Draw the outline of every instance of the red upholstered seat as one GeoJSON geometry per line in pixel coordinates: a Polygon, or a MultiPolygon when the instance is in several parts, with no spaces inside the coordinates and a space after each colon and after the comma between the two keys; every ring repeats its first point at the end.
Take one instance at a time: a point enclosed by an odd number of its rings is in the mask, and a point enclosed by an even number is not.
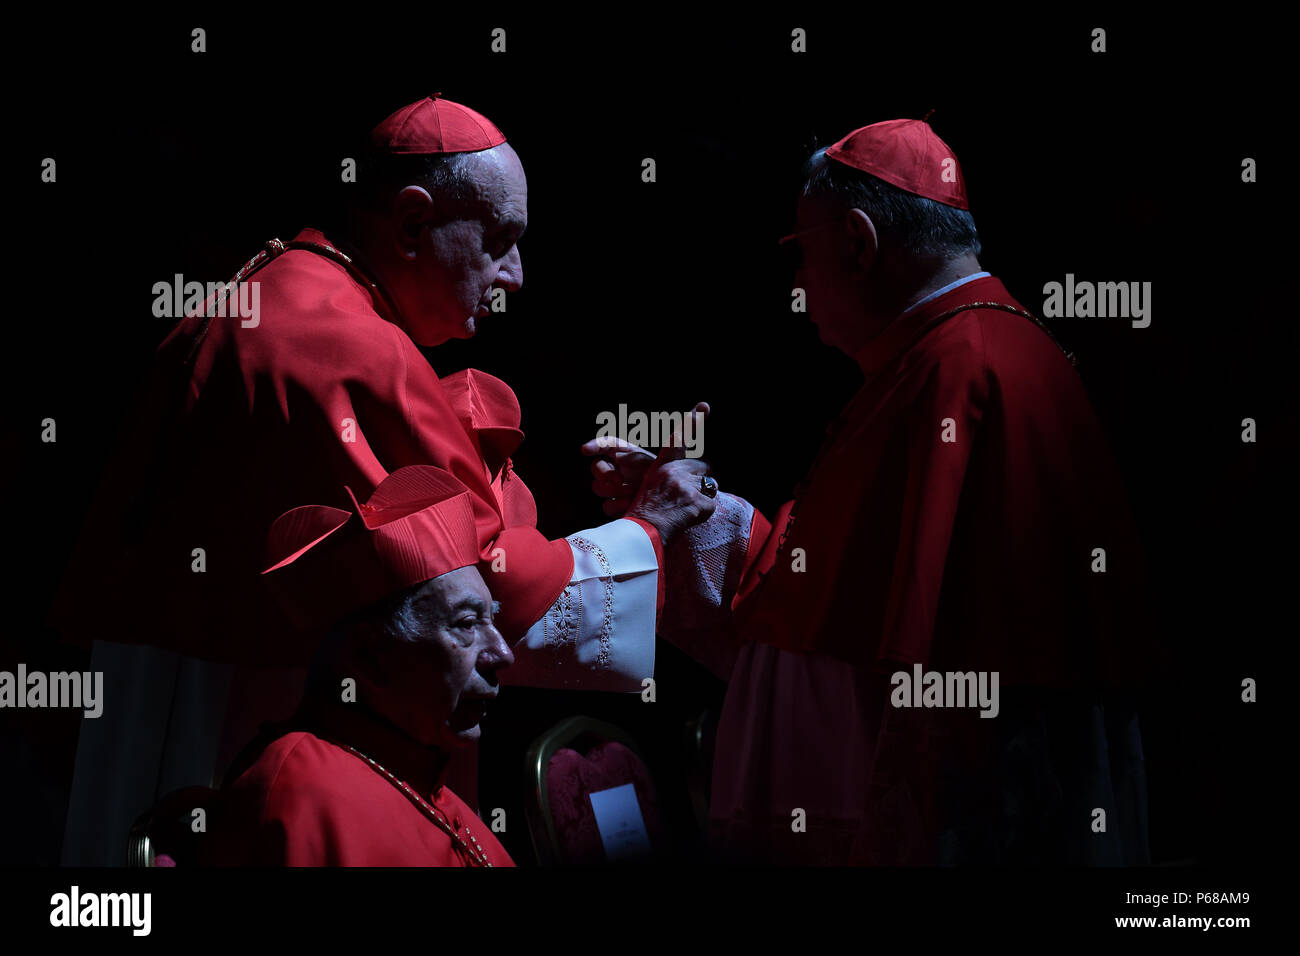
{"type": "Polygon", "coordinates": [[[634,787],[652,847],[662,846],[664,835],[650,775],[645,765],[633,751],[617,741],[602,741],[594,746],[584,755],[568,747],[560,749],[549,760],[547,774],[548,803],[564,862],[575,864],[601,864],[607,861],[589,794],[631,783],[634,787]]]}
{"type": "Polygon", "coordinates": [[[533,848],[541,865],[606,865],[612,862],[628,862],[626,847],[615,861],[608,857],[597,824],[590,795],[630,784],[633,788],[652,855],[672,853],[673,841],[663,822],[652,774],[633,738],[617,726],[581,715],[561,720],[533,742],[526,757],[530,799],[526,807],[533,848]]]}

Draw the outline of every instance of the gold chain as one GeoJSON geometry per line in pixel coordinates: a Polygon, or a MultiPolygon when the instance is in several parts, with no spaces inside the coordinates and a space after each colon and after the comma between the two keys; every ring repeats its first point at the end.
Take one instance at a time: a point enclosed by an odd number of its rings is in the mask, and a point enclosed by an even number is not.
{"type": "Polygon", "coordinates": [[[491,868],[495,865],[488,859],[486,852],[469,829],[468,825],[462,825],[472,847],[459,835],[457,826],[452,825],[440,812],[417,793],[407,784],[370,757],[348,745],[342,744],[345,749],[362,760],[400,790],[440,828],[450,836],[455,844],[463,853],[472,865],[491,868]]]}

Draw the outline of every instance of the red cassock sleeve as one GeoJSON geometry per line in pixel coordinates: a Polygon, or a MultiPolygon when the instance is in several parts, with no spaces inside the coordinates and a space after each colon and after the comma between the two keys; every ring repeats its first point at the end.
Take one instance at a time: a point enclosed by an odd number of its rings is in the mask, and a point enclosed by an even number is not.
{"type": "Polygon", "coordinates": [[[779,508],[774,521],[769,522],[758,509],[754,509],[745,564],[742,571],[741,583],[732,602],[733,609],[751,594],[762,579],[774,566],[782,530],[786,525],[794,500],[786,502],[779,508]]]}
{"type": "Polygon", "coordinates": [[[150,644],[205,658],[268,665],[305,663],[315,645],[312,636],[293,633],[263,575],[266,532],[279,514],[306,503],[348,508],[346,485],[363,501],[392,470],[412,464],[444,467],[471,490],[484,571],[498,546],[508,556],[487,581],[503,608],[499,623],[508,639],[518,638],[552,604],[572,574],[572,552],[565,541],[547,541],[533,526],[509,526],[480,454],[449,403],[432,368],[408,336],[377,313],[372,299],[340,263],[306,250],[289,250],[252,275],[260,284],[260,322],[249,328],[238,318],[184,319],[160,347],[155,365],[96,499],[62,588],[53,622],[69,637],[86,641],[96,637],[150,644]]]}

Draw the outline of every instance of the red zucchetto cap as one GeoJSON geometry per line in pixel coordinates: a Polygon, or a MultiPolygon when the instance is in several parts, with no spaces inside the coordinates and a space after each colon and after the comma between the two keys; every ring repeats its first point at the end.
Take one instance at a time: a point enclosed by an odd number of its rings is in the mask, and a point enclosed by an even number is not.
{"type": "Polygon", "coordinates": [[[965,181],[954,153],[933,131],[926,121],[902,119],[880,122],[856,130],[826,149],[826,155],[837,162],[866,172],[905,191],[964,210],[969,210],[965,181]]]}
{"type": "Polygon", "coordinates": [[[506,141],[504,134],[488,119],[470,108],[435,95],[398,109],[371,131],[371,143],[375,148],[387,153],[430,155],[480,151],[500,145],[506,141]]]}
{"type": "Polygon", "coordinates": [[[350,488],[345,489],[355,506],[349,510],[317,505],[297,507],[278,517],[269,531],[266,570],[289,617],[304,631],[315,632],[349,613],[448,572],[479,563],[477,534],[469,491],[446,470],[422,465],[399,468],[380,483],[365,504],[357,501],[350,488]]]}

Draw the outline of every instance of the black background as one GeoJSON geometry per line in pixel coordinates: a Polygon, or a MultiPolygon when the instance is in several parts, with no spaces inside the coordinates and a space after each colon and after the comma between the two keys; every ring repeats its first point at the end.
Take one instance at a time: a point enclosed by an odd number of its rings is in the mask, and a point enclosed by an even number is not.
{"type": "MultiPolygon", "coordinates": [[[[1255,863],[1266,855],[1273,729],[1260,708],[1240,703],[1240,680],[1257,677],[1265,700],[1279,694],[1277,646],[1292,633],[1295,412],[1291,378],[1297,335],[1285,261],[1294,229],[1292,175],[1275,143],[1283,120],[1269,23],[1140,22],[1123,14],[1046,14],[1004,23],[928,10],[909,20],[790,10],[732,19],[634,6],[587,21],[570,14],[449,16],[432,8],[379,16],[366,9],[307,9],[277,24],[255,7],[246,15],[118,13],[103,24],[48,14],[10,36],[29,78],[10,87],[10,312],[5,343],[4,487],[11,541],[0,661],[56,670],[84,666],[84,652],[65,646],[41,621],[125,408],[168,324],[151,316],[152,283],[184,277],[225,280],[271,236],[288,239],[311,220],[340,167],[342,143],[400,106],[435,91],[489,115],[519,152],[529,176],[529,229],[521,244],[525,285],[474,339],[428,352],[440,374],[471,365],[506,379],[520,396],[527,439],[515,462],[539,501],[541,529],[554,538],[603,521],[579,449],[603,409],[684,409],[701,399],[712,403],[705,448],[720,483],[771,514],[805,471],[827,424],[857,385],[856,369],[789,308],[791,277],[781,270],[775,240],[791,229],[798,167],[811,150],[875,120],[925,116],[961,159],[985,252],[980,261],[1027,307],[1041,311],[1043,283],[1065,279],[1152,282],[1152,326],[1134,330],[1126,320],[1055,320],[1053,332],[1081,357],[1080,370],[1122,464],[1146,545],[1157,624],[1176,657],[1144,711],[1155,861],[1255,863]],[[808,53],[790,52],[790,29],[808,30],[808,53]],[[1091,29],[1107,28],[1107,53],[1090,53],[1091,29]],[[1258,160],[1259,183],[1241,182],[1242,158],[1258,160]],[[58,183],[40,182],[40,161],[57,159],[58,183]],[[207,53],[190,52],[192,27],[207,29],[207,53]],[[1242,418],[1257,420],[1258,443],[1241,443],[1242,418]],[[507,29],[507,53],[489,51],[495,26],[507,29]],[[642,158],[656,159],[658,182],[641,182],[642,158]],[[58,443],[39,440],[45,417],[57,420],[58,443]]],[[[660,643],[660,702],[652,722],[637,698],[510,691],[485,724],[483,804],[515,800],[522,745],[559,715],[581,712],[618,720],[668,754],[686,718],[716,699],[721,688],[660,643]]],[[[0,862],[56,864],[77,728],[76,713],[3,715],[4,819],[22,821],[0,862]]]]}

